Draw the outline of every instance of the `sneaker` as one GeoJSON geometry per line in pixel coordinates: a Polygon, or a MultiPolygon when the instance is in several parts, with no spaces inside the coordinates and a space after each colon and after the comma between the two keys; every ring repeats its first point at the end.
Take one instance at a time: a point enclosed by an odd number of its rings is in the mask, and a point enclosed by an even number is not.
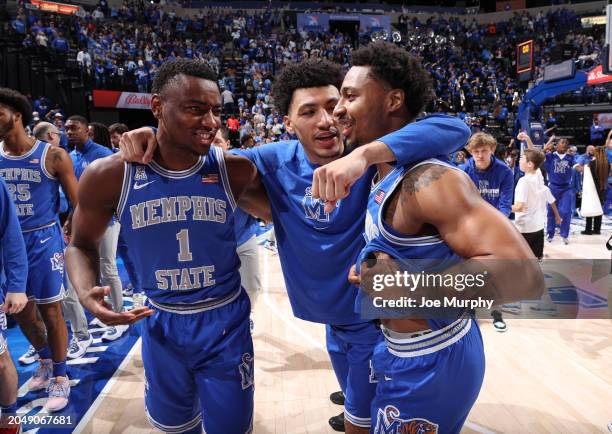
{"type": "Polygon", "coordinates": [[[333,430],[340,432],[345,432],[344,419],[344,412],[342,412],[342,413],[336,416],[332,417],[328,421],[333,430]]]}
{"type": "Polygon", "coordinates": [[[569,243],[569,242],[568,238],[562,238],[563,243],[566,245],[570,244],[569,243]]]}
{"type": "Polygon", "coordinates": [[[39,361],[39,367],[28,382],[28,387],[29,391],[34,391],[41,390],[47,388],[50,382],[53,372],[53,363],[51,359],[43,359],[39,361]]]}
{"type": "Polygon", "coordinates": [[[86,351],[93,342],[93,338],[90,333],[88,336],[89,337],[80,339],[74,334],[69,344],[67,355],[68,359],[76,359],[83,356],[86,352],[86,351]]]}
{"type": "Polygon", "coordinates": [[[18,360],[21,364],[25,365],[29,365],[35,362],[39,359],[39,355],[35,349],[32,345],[30,345],[27,351],[21,356],[20,356],[18,360]]]}
{"type": "Polygon", "coordinates": [[[70,392],[70,385],[68,377],[58,377],[51,379],[47,390],[49,397],[42,410],[50,413],[59,411],[66,407],[68,403],[68,399],[70,392]]]}
{"type": "Polygon", "coordinates": [[[116,326],[111,326],[107,328],[107,329],[102,336],[102,340],[105,341],[114,341],[118,339],[128,330],[129,326],[127,325],[120,325],[116,326]]]}
{"type": "Polygon", "coordinates": [[[92,321],[90,323],[91,326],[96,327],[103,328],[108,327],[103,323],[99,320],[100,319],[94,317],[92,321]]]}
{"type": "Polygon", "coordinates": [[[335,404],[338,405],[344,405],[345,399],[345,397],[342,391],[338,391],[333,393],[330,395],[330,401],[335,404]]]}
{"type": "Polygon", "coordinates": [[[593,235],[593,232],[590,230],[584,230],[580,232],[580,234],[585,235],[593,235]]]}
{"type": "Polygon", "coordinates": [[[493,318],[493,324],[496,331],[500,332],[504,332],[507,330],[507,326],[504,320],[503,321],[502,313],[497,310],[493,310],[491,314],[493,318]]]}
{"type": "Polygon", "coordinates": [[[133,296],[134,292],[134,289],[130,282],[123,290],[123,295],[127,297],[133,296]]]}
{"type": "Polygon", "coordinates": [[[547,237],[547,242],[552,243],[553,239],[553,237],[547,237]]]}

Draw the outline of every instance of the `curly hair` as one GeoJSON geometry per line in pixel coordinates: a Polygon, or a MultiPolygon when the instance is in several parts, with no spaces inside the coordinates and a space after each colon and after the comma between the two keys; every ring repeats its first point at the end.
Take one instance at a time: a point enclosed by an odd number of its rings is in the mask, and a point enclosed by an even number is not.
{"type": "Polygon", "coordinates": [[[293,94],[296,90],[305,88],[322,87],[332,85],[339,89],[342,83],[344,74],[340,65],[325,60],[311,59],[307,59],[300,62],[287,65],[282,70],[275,78],[272,90],[272,94],[275,104],[281,115],[287,115],[292,101],[293,94]]]}
{"type": "Polygon", "coordinates": [[[32,107],[27,97],[20,93],[12,89],[6,88],[0,88],[0,104],[4,105],[10,108],[12,111],[21,113],[22,119],[22,123],[25,129],[32,120],[32,107]]]}
{"type": "Polygon", "coordinates": [[[162,65],[158,70],[152,84],[152,93],[156,94],[160,94],[168,84],[170,82],[176,79],[176,77],[182,74],[187,76],[191,76],[212,81],[217,85],[217,76],[213,70],[206,63],[201,61],[182,58],[178,58],[164,63],[162,65]]]}
{"type": "Polygon", "coordinates": [[[403,49],[392,43],[382,41],[378,41],[351,52],[351,66],[368,66],[374,78],[384,81],[394,89],[400,89],[404,91],[406,109],[414,119],[435,97],[432,78],[416,58],[403,49]]]}

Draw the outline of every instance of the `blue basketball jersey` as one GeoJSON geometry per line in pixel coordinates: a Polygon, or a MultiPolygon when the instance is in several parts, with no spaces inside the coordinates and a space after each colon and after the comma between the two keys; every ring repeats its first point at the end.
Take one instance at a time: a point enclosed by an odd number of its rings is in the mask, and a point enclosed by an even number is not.
{"type": "MultiPolygon", "coordinates": [[[[459,262],[461,258],[449,247],[439,235],[423,236],[410,236],[399,233],[384,221],[384,211],[388,202],[405,177],[411,170],[424,164],[436,164],[448,167],[461,172],[461,170],[453,165],[438,159],[429,159],[410,166],[396,167],[377,183],[373,183],[369,199],[365,225],[365,233],[366,245],[359,255],[357,267],[366,260],[369,254],[373,252],[385,252],[400,263],[403,270],[414,273],[427,272],[439,272],[459,262]]],[[[452,319],[429,319],[428,322],[433,331],[442,328],[453,322],[463,312],[457,308],[457,315],[452,319]]],[[[362,298],[366,296],[360,291],[358,306],[369,302],[362,298]]]]}
{"type": "Polygon", "coordinates": [[[135,271],[140,275],[145,293],[153,302],[186,305],[185,310],[191,305],[239,294],[240,290],[239,260],[236,251],[233,216],[236,205],[230,186],[222,150],[212,146],[210,152],[189,169],[181,171],[170,171],[153,162],[148,165],[126,164],[121,197],[117,207],[117,215],[122,227],[122,233],[125,241],[130,247],[130,255],[135,267],[135,271]]]}
{"type": "Polygon", "coordinates": [[[18,216],[22,231],[31,231],[51,225],[56,223],[59,207],[59,180],[47,171],[45,165],[46,156],[52,145],[41,141],[36,141],[31,150],[22,156],[14,156],[8,155],[4,147],[4,142],[0,143],[0,175],[5,181],[16,207],[18,216]]]}
{"type": "Polygon", "coordinates": [[[363,211],[369,192],[369,184],[376,168],[372,168],[352,186],[350,195],[338,203],[336,209],[330,213],[324,213],[324,204],[312,197],[311,188],[314,170],[319,166],[310,163],[299,140],[272,143],[238,153],[246,156],[256,164],[269,197],[283,275],[294,314],[298,318],[310,321],[331,324],[348,324],[363,322],[353,308],[358,288],[347,281],[348,272],[364,244],[362,236],[365,215],[363,211]]]}
{"type": "Polygon", "coordinates": [[[562,188],[571,188],[572,169],[576,162],[575,157],[568,154],[561,155],[556,152],[546,154],[545,168],[546,168],[548,179],[550,185],[562,188]]]}

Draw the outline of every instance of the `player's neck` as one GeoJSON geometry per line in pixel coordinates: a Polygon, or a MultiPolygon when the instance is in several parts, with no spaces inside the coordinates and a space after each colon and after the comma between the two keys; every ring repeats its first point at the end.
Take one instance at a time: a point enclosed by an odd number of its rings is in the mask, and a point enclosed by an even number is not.
{"type": "Polygon", "coordinates": [[[193,152],[182,147],[173,145],[167,138],[160,129],[158,129],[157,136],[158,147],[154,156],[154,160],[161,166],[166,169],[174,171],[180,171],[188,169],[194,166],[200,158],[200,156],[193,153],[193,152]]]}
{"type": "Polygon", "coordinates": [[[10,132],[3,138],[5,151],[12,155],[22,155],[28,152],[33,146],[36,140],[28,136],[24,129],[12,128],[14,129],[10,132]]]}

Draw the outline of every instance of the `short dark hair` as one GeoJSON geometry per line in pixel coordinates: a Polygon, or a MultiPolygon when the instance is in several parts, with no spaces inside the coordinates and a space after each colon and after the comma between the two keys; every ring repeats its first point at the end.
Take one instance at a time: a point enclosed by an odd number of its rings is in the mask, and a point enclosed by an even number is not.
{"type": "Polygon", "coordinates": [[[166,86],[170,82],[180,75],[192,76],[212,81],[217,85],[217,76],[207,63],[202,61],[182,58],[178,58],[164,63],[162,65],[158,70],[152,84],[152,93],[157,94],[161,93],[166,86]]]}
{"type": "Polygon", "coordinates": [[[128,126],[122,123],[115,123],[111,125],[110,124],[109,128],[109,132],[112,136],[113,133],[123,134],[129,131],[129,130],[128,126]]]}
{"type": "Polygon", "coordinates": [[[15,90],[7,88],[0,88],[0,103],[8,107],[15,112],[19,112],[21,114],[23,127],[27,127],[32,120],[32,107],[27,97],[15,90]]]}
{"type": "Polygon", "coordinates": [[[229,129],[225,126],[221,126],[218,130],[219,134],[220,133],[224,140],[228,140],[229,138],[229,129]]]}
{"type": "Polygon", "coordinates": [[[405,94],[405,106],[410,115],[414,118],[434,99],[433,81],[430,74],[420,63],[418,59],[410,54],[404,49],[394,44],[383,41],[378,41],[351,52],[351,66],[368,66],[374,78],[384,81],[394,89],[402,89],[405,94]]]}
{"type": "Polygon", "coordinates": [[[91,126],[93,131],[93,138],[92,136],[93,141],[97,143],[110,149],[112,149],[109,130],[104,124],[97,122],[92,122],[88,125],[91,126]]]}
{"type": "Polygon", "coordinates": [[[254,137],[249,134],[245,134],[240,140],[240,142],[241,146],[242,146],[248,142],[249,140],[253,140],[254,142],[254,137]]]}
{"type": "Polygon", "coordinates": [[[322,87],[332,85],[339,89],[342,83],[344,74],[340,65],[326,60],[312,59],[307,59],[297,63],[293,63],[284,67],[276,77],[272,89],[272,94],[276,106],[282,115],[288,114],[293,95],[296,90],[305,88],[322,87]]]}
{"type": "Polygon", "coordinates": [[[524,151],[524,154],[527,162],[532,162],[534,165],[535,169],[537,169],[541,167],[546,158],[544,152],[541,151],[537,149],[528,149],[524,151]]]}
{"type": "Polygon", "coordinates": [[[73,115],[69,117],[68,117],[66,121],[66,122],[71,121],[80,123],[86,126],[86,127],[89,126],[89,122],[84,116],[78,115],[73,115]]]}

